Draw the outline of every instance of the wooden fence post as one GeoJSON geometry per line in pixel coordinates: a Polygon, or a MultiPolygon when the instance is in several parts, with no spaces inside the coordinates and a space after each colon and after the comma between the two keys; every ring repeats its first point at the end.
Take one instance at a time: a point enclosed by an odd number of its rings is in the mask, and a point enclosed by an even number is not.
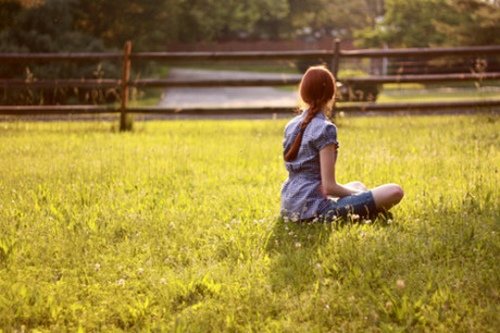
{"type": "Polygon", "coordinates": [[[129,83],[131,67],[131,59],[132,43],[131,41],[127,41],[124,46],[123,61],[122,68],[121,91],[120,119],[120,131],[124,131],[132,129],[130,125],[127,120],[127,108],[129,96],[129,83]]]}
{"type": "Polygon", "coordinates": [[[339,70],[340,54],[340,38],[339,40],[338,38],[334,40],[334,48],[333,53],[334,51],[332,62],[332,74],[333,74],[335,78],[337,78],[338,70],[339,70]]]}
{"type": "MultiPolygon", "coordinates": [[[[338,78],[337,77],[339,68],[340,56],[340,39],[336,38],[334,41],[333,60],[332,58],[331,70],[336,82],[338,82],[338,78]]],[[[336,86],[337,90],[336,96],[337,95],[334,99],[333,105],[330,116],[333,122],[334,120],[335,122],[336,114],[336,108],[337,96],[339,96],[338,88],[340,87],[336,86]]]]}

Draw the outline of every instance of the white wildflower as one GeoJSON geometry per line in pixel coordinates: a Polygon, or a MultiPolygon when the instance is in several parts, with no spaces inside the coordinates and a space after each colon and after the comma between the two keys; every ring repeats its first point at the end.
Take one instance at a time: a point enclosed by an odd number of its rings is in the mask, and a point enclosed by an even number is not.
{"type": "Polygon", "coordinates": [[[144,273],[144,269],[143,268],[139,268],[137,271],[137,272],[138,275],[142,275],[144,273]]]}
{"type": "Polygon", "coordinates": [[[404,280],[400,279],[399,278],[396,282],[396,287],[399,289],[404,289],[406,287],[405,282],[404,280]]]}
{"type": "Polygon", "coordinates": [[[302,246],[300,242],[295,242],[295,246],[296,248],[300,248],[302,246]]]}
{"type": "Polygon", "coordinates": [[[98,263],[97,262],[94,266],[94,268],[96,272],[100,270],[101,269],[101,265],[98,263]]]}
{"type": "Polygon", "coordinates": [[[161,278],[159,282],[161,283],[159,284],[166,285],[167,284],[167,280],[165,278],[161,278]]]}
{"type": "Polygon", "coordinates": [[[125,284],[125,279],[122,278],[118,280],[117,283],[119,286],[124,286],[125,284]]]}

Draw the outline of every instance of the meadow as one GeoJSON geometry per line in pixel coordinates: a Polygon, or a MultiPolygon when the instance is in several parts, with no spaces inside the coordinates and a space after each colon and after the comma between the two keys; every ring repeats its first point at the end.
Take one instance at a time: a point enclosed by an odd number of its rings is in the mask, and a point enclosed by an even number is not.
{"type": "Polygon", "coordinates": [[[496,332],[499,326],[500,272],[498,264],[500,257],[500,118],[498,113],[477,115],[343,118],[338,119],[340,149],[336,175],[340,182],[360,180],[371,186],[392,181],[402,185],[407,196],[393,211],[394,219],[330,224],[296,224],[279,219],[279,192],[286,175],[282,160],[281,141],[285,120],[201,120],[136,122],[133,133],[113,133],[110,122],[2,122],[0,131],[0,332],[48,331],[269,332],[496,332]]]}

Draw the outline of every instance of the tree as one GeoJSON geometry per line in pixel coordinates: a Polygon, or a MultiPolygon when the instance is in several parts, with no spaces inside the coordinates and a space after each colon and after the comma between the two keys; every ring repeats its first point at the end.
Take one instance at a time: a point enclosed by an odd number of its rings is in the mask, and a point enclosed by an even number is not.
{"type": "Polygon", "coordinates": [[[450,16],[454,18],[446,21],[435,21],[434,23],[438,32],[445,36],[445,42],[442,44],[451,46],[500,44],[500,1],[495,0],[491,1],[469,0],[449,0],[450,16]]]}
{"type": "Polygon", "coordinates": [[[118,2],[114,0],[91,1],[79,0],[79,4],[75,9],[75,26],[78,30],[101,39],[107,47],[116,48],[122,48],[126,40],[134,40],[134,50],[154,50],[163,49],[166,42],[177,39],[179,29],[186,22],[181,22],[180,4],[183,0],[130,0],[118,2]]]}
{"type": "Polygon", "coordinates": [[[437,31],[434,22],[435,20],[442,21],[447,19],[449,13],[447,4],[445,0],[386,0],[386,11],[382,22],[376,24],[373,30],[369,29],[365,29],[356,35],[363,38],[364,45],[381,47],[383,43],[391,47],[423,47],[435,45],[441,45],[444,41],[445,36],[437,31]]]}
{"type": "Polygon", "coordinates": [[[500,5],[498,1],[469,0],[386,0],[386,10],[383,20],[371,28],[360,29],[355,35],[361,39],[362,46],[370,46],[379,47],[385,44],[391,47],[414,47],[447,46],[479,45],[498,44],[500,40],[500,27],[498,23],[500,19],[500,5]]]}
{"type": "MultiPolygon", "coordinates": [[[[83,51],[103,51],[103,44],[97,39],[74,29],[73,25],[74,19],[74,7],[78,4],[78,0],[47,0],[39,6],[31,6],[22,10],[15,10],[11,11],[12,16],[8,26],[4,26],[0,32],[0,50],[9,51],[42,52],[83,51]]],[[[14,1],[5,1],[0,4],[0,8],[14,8],[10,3],[14,1]]]]}
{"type": "Polygon", "coordinates": [[[383,14],[383,0],[353,0],[349,1],[335,0],[289,0],[290,4],[290,15],[287,20],[291,23],[290,31],[312,30],[317,34],[328,34],[343,38],[351,38],[356,30],[374,25],[377,16],[383,14]]]}
{"type": "Polygon", "coordinates": [[[18,1],[8,0],[0,0],[0,32],[4,30],[13,24],[16,16],[22,9],[22,5],[18,1]]]}
{"type": "Polygon", "coordinates": [[[258,30],[259,25],[282,19],[288,14],[288,0],[229,0],[225,1],[215,0],[134,0],[122,1],[118,6],[115,0],[87,1],[81,0],[78,8],[76,24],[79,30],[100,38],[107,46],[120,47],[128,39],[134,40],[134,50],[153,50],[164,49],[166,44],[173,41],[188,42],[221,39],[232,37],[241,33],[251,34],[258,30]]]}
{"type": "Polygon", "coordinates": [[[222,39],[243,33],[247,35],[251,35],[260,32],[265,32],[266,27],[270,29],[267,33],[271,35],[278,36],[281,32],[279,29],[279,23],[282,19],[286,18],[289,12],[288,0],[229,0],[225,1],[213,0],[192,0],[181,4],[181,22],[183,23],[179,31],[179,41],[192,41],[222,39]]]}
{"type": "MultiPolygon", "coordinates": [[[[47,0],[38,6],[20,7],[11,11],[12,15],[9,26],[4,26],[0,33],[0,51],[15,52],[79,52],[84,51],[95,52],[104,51],[103,43],[96,38],[76,30],[74,26],[74,10],[79,0],[47,0]]],[[[26,80],[60,78],[99,78],[105,76],[116,76],[117,67],[112,63],[93,64],[59,63],[41,64],[27,63],[0,67],[0,76],[6,78],[25,78],[26,80]]],[[[55,103],[60,102],[72,96],[82,96],[86,93],[82,90],[77,91],[69,89],[41,89],[36,91],[29,89],[21,89],[6,98],[6,94],[1,94],[4,103],[55,103]]],[[[5,9],[15,8],[10,1],[0,2],[0,8],[5,9]]]]}

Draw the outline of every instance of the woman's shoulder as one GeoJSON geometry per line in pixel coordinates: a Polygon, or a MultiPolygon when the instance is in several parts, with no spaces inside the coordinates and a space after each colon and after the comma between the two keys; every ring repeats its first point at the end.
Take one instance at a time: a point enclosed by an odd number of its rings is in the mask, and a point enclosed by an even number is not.
{"type": "Polygon", "coordinates": [[[325,116],[323,115],[320,117],[316,117],[313,123],[313,127],[310,132],[311,138],[311,142],[316,146],[319,151],[325,146],[329,144],[334,144],[338,146],[337,135],[337,129],[334,123],[325,116]]]}
{"type": "Polygon", "coordinates": [[[286,124],[285,128],[285,132],[287,132],[288,129],[293,128],[299,125],[302,120],[303,116],[303,113],[300,113],[294,117],[286,124]]]}
{"type": "Polygon", "coordinates": [[[335,124],[327,117],[323,115],[320,116],[316,117],[315,117],[312,122],[313,126],[317,129],[321,130],[330,131],[334,130],[336,133],[337,128],[335,124]]]}

